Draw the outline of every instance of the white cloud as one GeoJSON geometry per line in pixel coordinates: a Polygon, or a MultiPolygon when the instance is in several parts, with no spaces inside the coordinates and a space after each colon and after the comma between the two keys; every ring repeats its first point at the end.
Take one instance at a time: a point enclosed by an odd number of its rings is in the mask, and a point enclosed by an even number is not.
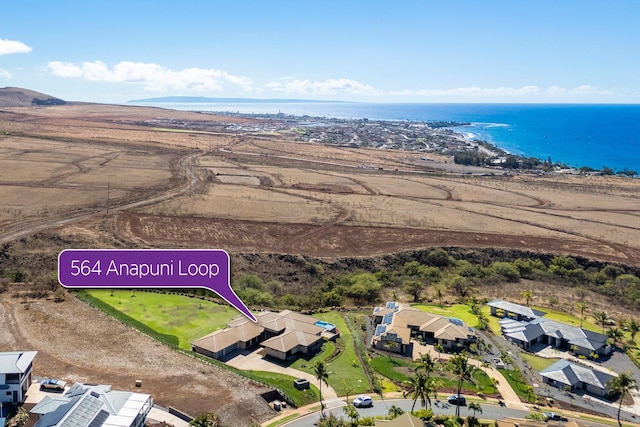
{"type": "Polygon", "coordinates": [[[301,80],[288,77],[284,77],[274,82],[267,83],[265,86],[272,91],[287,94],[310,95],[331,95],[338,94],[361,95],[373,96],[378,95],[383,95],[383,92],[367,84],[364,84],[354,80],[341,78],[339,79],[329,79],[322,81],[301,80]]]}
{"type": "Polygon", "coordinates": [[[8,40],[4,39],[0,39],[0,55],[12,54],[17,53],[27,53],[32,51],[32,48],[25,44],[19,41],[8,40]]]}
{"type": "Polygon", "coordinates": [[[0,68],[0,78],[3,78],[8,80],[12,78],[12,74],[9,72],[5,70],[0,68]]]}
{"type": "Polygon", "coordinates": [[[102,61],[85,62],[80,65],[70,63],[54,61],[48,63],[48,70],[56,76],[70,78],[83,78],[90,81],[124,83],[141,85],[148,91],[159,91],[176,90],[188,92],[222,91],[225,84],[237,85],[246,91],[252,91],[253,81],[247,77],[232,75],[224,71],[215,69],[189,68],[177,71],[153,63],[121,62],[110,68],[102,61]]]}

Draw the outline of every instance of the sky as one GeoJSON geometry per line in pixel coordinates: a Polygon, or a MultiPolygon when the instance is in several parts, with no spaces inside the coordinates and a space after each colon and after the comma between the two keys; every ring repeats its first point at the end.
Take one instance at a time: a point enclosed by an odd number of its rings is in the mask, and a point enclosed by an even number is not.
{"type": "Polygon", "coordinates": [[[121,103],[134,99],[180,95],[214,97],[283,98],[364,102],[640,103],[640,1],[550,0],[513,1],[485,0],[415,0],[411,1],[351,0],[180,0],[1,0],[0,5],[0,87],[13,86],[35,90],[70,101],[121,103]]]}

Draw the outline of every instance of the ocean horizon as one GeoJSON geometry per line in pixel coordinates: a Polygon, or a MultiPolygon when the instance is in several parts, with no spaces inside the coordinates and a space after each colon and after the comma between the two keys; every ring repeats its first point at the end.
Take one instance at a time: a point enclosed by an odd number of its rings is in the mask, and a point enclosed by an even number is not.
{"type": "Polygon", "coordinates": [[[617,172],[627,170],[640,171],[640,104],[419,104],[401,103],[297,102],[239,103],[217,102],[176,103],[172,102],[143,102],[134,104],[181,110],[251,114],[278,114],[332,118],[427,122],[432,121],[450,121],[471,124],[452,128],[470,140],[477,139],[486,141],[510,153],[563,163],[572,167],[610,168],[617,172]]]}

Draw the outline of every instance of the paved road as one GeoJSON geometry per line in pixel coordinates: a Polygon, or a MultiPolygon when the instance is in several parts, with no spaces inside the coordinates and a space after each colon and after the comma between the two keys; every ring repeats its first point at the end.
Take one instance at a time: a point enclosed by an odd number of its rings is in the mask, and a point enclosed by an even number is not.
{"type": "MultiPolygon", "coordinates": [[[[390,407],[394,405],[406,411],[410,411],[413,404],[413,400],[403,399],[392,399],[382,401],[376,400],[372,408],[363,408],[357,409],[361,417],[378,416],[386,416],[390,407]]],[[[484,419],[500,420],[507,417],[520,418],[526,417],[531,411],[527,410],[502,407],[496,405],[481,403],[482,413],[478,413],[477,416],[484,419]]],[[[313,427],[318,421],[320,416],[319,412],[314,412],[282,425],[288,427],[313,427]]],[[[436,415],[455,415],[455,406],[444,403],[439,404],[441,405],[431,407],[436,415]]],[[[346,419],[343,408],[344,403],[339,407],[335,407],[324,411],[346,419]]],[[[474,414],[466,407],[462,407],[459,415],[465,417],[474,414]]],[[[612,427],[610,426],[589,421],[588,424],[595,427],[612,427]]],[[[416,410],[421,406],[419,400],[416,404],[416,410]]]]}

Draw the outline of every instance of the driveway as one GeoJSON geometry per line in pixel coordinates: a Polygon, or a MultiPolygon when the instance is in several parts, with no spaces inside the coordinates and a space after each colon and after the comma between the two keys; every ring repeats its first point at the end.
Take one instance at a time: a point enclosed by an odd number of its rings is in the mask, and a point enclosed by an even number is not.
{"type": "MultiPolygon", "coordinates": [[[[251,353],[245,354],[239,354],[225,363],[229,365],[241,370],[251,370],[273,372],[288,375],[297,378],[303,378],[309,380],[310,383],[319,387],[319,382],[314,375],[292,368],[283,366],[266,360],[260,353],[263,349],[259,349],[251,353]]],[[[340,406],[342,403],[338,398],[337,394],[333,388],[324,383],[322,385],[322,395],[324,403],[328,407],[340,406]]]]}

